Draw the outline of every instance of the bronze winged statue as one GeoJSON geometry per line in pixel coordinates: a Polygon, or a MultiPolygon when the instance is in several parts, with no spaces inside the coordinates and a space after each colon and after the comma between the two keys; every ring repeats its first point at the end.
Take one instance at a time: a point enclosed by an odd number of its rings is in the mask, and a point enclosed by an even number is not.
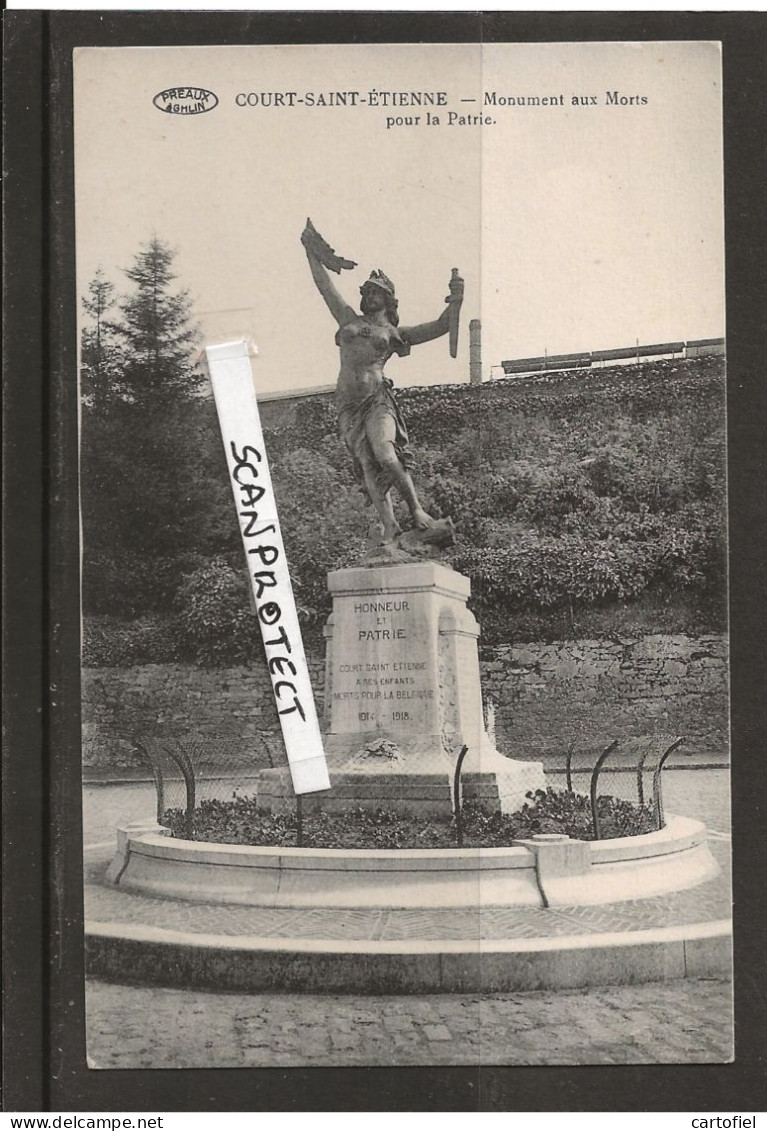
{"type": "Polygon", "coordinates": [[[392,355],[407,356],[413,347],[450,333],[453,354],[460,307],[463,299],[463,281],[454,269],[445,308],[434,321],[400,327],[394,283],[379,269],[374,270],[360,288],[361,297],[359,314],[339,293],[328,273],[353,269],[357,263],[337,255],[308,219],[301,237],[315,284],[338,325],[335,339],[341,355],[336,397],[340,434],[352,458],[356,478],[362,484],[375,507],[381,524],[383,545],[393,547],[403,532],[394,514],[391,491],[395,487],[407,505],[420,541],[440,546],[452,542],[452,522],[448,519],[434,519],[420,504],[411,474],[413,459],[404,418],[393,391],[393,382],[384,373],[385,364],[392,355]]]}

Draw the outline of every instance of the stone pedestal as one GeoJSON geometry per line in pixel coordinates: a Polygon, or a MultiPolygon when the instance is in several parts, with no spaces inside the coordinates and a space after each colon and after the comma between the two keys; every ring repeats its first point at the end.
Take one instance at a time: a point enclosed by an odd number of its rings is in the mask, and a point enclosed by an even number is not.
{"type": "MultiPolygon", "coordinates": [[[[522,806],[527,790],[544,787],[541,763],[510,760],[495,750],[484,729],[477,647],[478,625],[465,603],[471,591],[468,578],[434,561],[334,571],[327,576],[334,607],[325,630],[327,642],[324,743],[332,790],[303,797],[304,812],[317,808],[334,812],[354,806],[391,809],[401,813],[444,814],[452,810],[452,782],[457,758],[464,744],[469,748],[462,771],[463,797],[509,813],[522,806]]],[[[294,808],[295,799],[286,770],[267,770],[258,775],[259,803],[274,812],[294,808]]]]}

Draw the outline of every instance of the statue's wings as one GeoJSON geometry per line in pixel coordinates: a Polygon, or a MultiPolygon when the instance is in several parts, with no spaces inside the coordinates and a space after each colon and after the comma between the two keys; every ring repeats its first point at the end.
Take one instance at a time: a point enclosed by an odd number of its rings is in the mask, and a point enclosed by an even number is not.
{"type": "Polygon", "coordinates": [[[315,229],[310,219],[308,219],[301,237],[302,244],[311,249],[320,261],[327,269],[340,274],[341,270],[349,270],[357,266],[356,262],[349,260],[337,255],[334,250],[315,229]]]}

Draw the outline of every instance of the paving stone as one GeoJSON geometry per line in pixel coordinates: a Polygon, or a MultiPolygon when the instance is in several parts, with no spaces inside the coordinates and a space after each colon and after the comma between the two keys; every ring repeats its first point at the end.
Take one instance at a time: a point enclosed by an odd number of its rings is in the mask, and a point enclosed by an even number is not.
{"type": "Polygon", "coordinates": [[[335,1065],[493,1064],[722,1063],[731,1060],[731,987],[724,981],[687,979],[661,985],[627,986],[561,993],[541,992],[488,995],[449,995],[365,999],[311,995],[220,995],[188,991],[140,988],[96,982],[88,982],[88,1050],[92,1061],[109,1068],[335,1065]],[[396,1027],[404,1019],[411,1028],[396,1027]]]}
{"type": "Polygon", "coordinates": [[[385,1016],[383,1022],[386,1029],[394,1031],[399,1030],[405,1030],[412,1029],[414,1022],[412,1018],[407,1016],[385,1016]]]}
{"type": "Polygon", "coordinates": [[[429,1041],[448,1041],[452,1040],[452,1035],[449,1029],[444,1025],[424,1025],[422,1031],[429,1041]]]}

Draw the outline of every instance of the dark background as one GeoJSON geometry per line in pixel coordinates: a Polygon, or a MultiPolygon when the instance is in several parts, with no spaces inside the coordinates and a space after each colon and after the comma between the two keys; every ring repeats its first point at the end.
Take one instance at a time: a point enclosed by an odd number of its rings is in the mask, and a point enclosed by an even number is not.
{"type": "Polygon", "coordinates": [[[564,1111],[589,1110],[742,1111],[763,1108],[765,1029],[762,890],[764,861],[765,593],[765,310],[765,176],[767,17],[757,13],[441,13],[51,13],[5,12],[4,134],[6,151],[4,388],[5,620],[3,632],[5,705],[3,907],[4,951],[4,1106],[6,1110],[115,1111],[439,1110],[564,1111]],[[74,46],[356,42],[444,42],[703,39],[723,41],[725,156],[733,778],[735,874],[736,1060],[733,1065],[482,1069],[410,1068],[90,1072],[84,1067],[79,706],[79,583],[71,58],[74,46]]]}

